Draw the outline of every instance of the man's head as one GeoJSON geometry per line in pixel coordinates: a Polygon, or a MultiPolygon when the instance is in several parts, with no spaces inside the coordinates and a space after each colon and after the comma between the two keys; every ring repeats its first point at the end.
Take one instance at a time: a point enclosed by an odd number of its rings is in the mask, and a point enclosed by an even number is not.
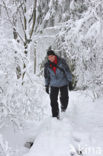
{"type": "Polygon", "coordinates": [[[47,53],[48,59],[49,61],[54,62],[55,58],[55,54],[53,50],[49,50],[47,53]]]}

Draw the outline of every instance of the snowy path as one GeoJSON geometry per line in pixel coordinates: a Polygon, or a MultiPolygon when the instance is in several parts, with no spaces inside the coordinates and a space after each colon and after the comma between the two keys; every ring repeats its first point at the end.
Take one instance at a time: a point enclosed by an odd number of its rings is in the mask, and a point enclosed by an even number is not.
{"type": "Polygon", "coordinates": [[[14,153],[14,154],[9,156],[78,156],[79,150],[80,152],[81,149],[83,154],[80,156],[103,156],[103,98],[99,99],[94,102],[92,100],[90,96],[92,96],[91,95],[84,92],[71,92],[70,94],[70,98],[69,105],[67,111],[63,120],[58,120],[54,118],[50,117],[50,112],[49,97],[47,94],[43,95],[42,101],[42,105],[44,109],[44,113],[47,115],[42,119],[43,120],[38,123],[29,122],[23,123],[24,127],[23,131],[22,132],[16,131],[14,134],[12,127],[6,127],[5,129],[1,129],[0,133],[3,135],[4,139],[8,141],[9,145],[14,153]],[[25,142],[29,141],[29,140],[33,139],[34,143],[31,149],[30,150],[24,147],[25,142]],[[88,150],[89,147],[89,152],[88,150]]]}
{"type": "Polygon", "coordinates": [[[62,121],[60,121],[55,118],[50,118],[46,120],[41,127],[42,128],[41,133],[40,131],[38,136],[37,136],[33,146],[29,153],[30,154],[24,155],[27,156],[33,156],[34,152],[36,156],[68,156],[69,150],[69,145],[71,142],[70,137],[71,139],[71,128],[69,123],[67,124],[68,121],[66,119],[62,121]],[[70,128],[70,132],[69,130],[70,128]]]}
{"type": "Polygon", "coordinates": [[[68,109],[63,120],[58,120],[54,118],[49,118],[43,121],[40,127],[36,138],[35,139],[34,144],[30,150],[30,152],[23,156],[73,156],[71,155],[77,156],[79,155],[79,151],[81,150],[83,151],[81,155],[86,156],[99,156],[103,155],[103,142],[101,138],[103,137],[103,132],[102,134],[103,128],[103,118],[102,109],[103,111],[102,98],[100,101],[92,102],[91,98],[86,98],[88,97],[84,95],[83,94],[81,98],[81,93],[77,94],[77,96],[73,93],[69,96],[71,96],[71,100],[70,102],[71,104],[68,109]],[[98,102],[100,102],[99,106],[98,102]]]}

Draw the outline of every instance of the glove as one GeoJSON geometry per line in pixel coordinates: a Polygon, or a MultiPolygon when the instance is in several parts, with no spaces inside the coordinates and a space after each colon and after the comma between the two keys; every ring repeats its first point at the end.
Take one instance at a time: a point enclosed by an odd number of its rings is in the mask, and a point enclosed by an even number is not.
{"type": "Polygon", "coordinates": [[[69,89],[70,91],[73,90],[72,82],[69,82],[69,89]]]}
{"type": "Polygon", "coordinates": [[[49,93],[49,86],[45,86],[45,90],[48,95],[49,93]]]}

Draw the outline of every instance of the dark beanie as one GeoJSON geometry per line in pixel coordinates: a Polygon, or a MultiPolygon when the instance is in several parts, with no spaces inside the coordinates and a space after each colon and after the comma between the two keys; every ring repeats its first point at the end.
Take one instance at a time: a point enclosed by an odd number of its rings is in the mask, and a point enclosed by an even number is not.
{"type": "Polygon", "coordinates": [[[51,55],[55,55],[54,51],[53,50],[49,50],[47,53],[47,56],[51,55]]]}

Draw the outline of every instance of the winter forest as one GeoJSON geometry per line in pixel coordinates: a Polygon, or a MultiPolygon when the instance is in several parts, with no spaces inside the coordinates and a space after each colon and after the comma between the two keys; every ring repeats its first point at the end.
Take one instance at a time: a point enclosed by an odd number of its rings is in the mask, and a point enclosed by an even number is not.
{"type": "Polygon", "coordinates": [[[103,77],[103,0],[0,0],[0,156],[80,156],[103,156],[103,77]],[[53,49],[57,55],[65,59],[72,73],[74,90],[69,91],[69,101],[68,108],[63,119],[59,120],[51,117],[51,111],[49,95],[45,92],[44,73],[44,65],[47,60],[47,52],[49,49],[53,49]]]}

